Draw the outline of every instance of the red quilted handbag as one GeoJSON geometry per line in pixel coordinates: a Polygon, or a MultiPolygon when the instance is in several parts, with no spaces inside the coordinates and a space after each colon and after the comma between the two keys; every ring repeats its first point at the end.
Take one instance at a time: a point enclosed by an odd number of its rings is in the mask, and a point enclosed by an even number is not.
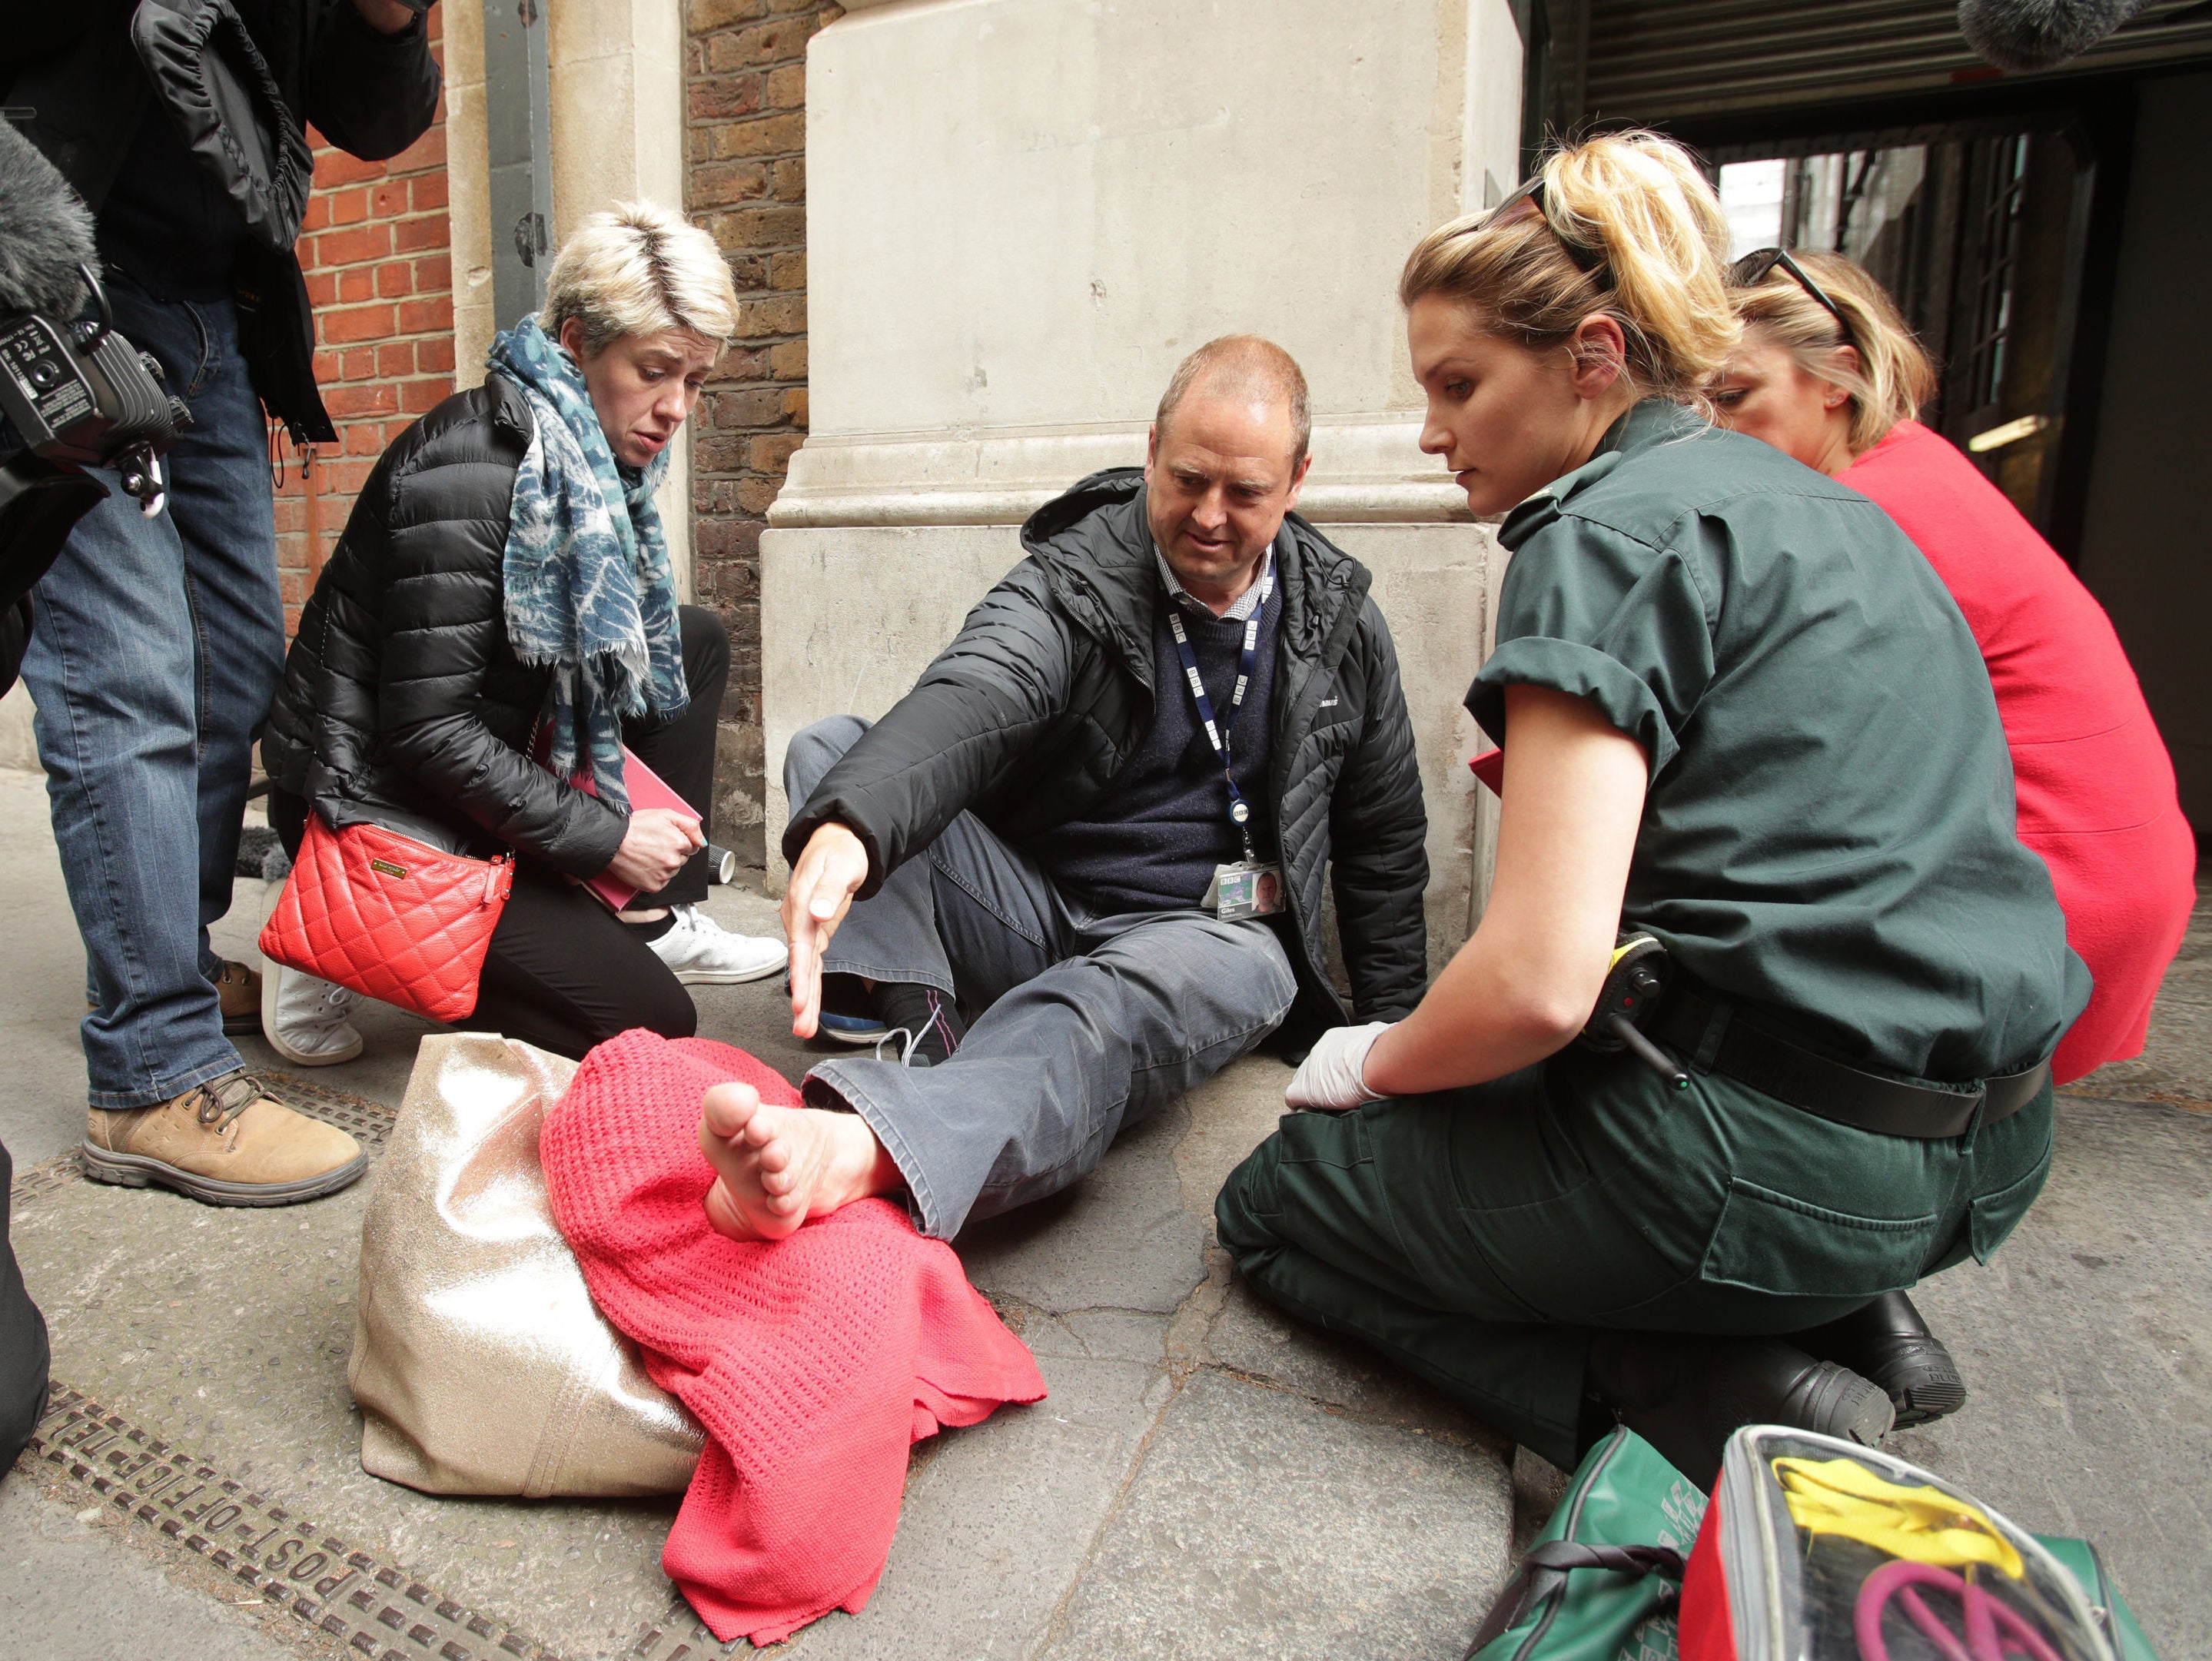
{"type": "Polygon", "coordinates": [[[468,1017],[477,1006],[483,960],[511,890],[514,867],[510,856],[488,861],[447,853],[380,826],[363,823],[334,832],[312,811],[292,873],[259,937],[259,947],[272,961],[437,1020],[452,1023],[468,1017]]]}

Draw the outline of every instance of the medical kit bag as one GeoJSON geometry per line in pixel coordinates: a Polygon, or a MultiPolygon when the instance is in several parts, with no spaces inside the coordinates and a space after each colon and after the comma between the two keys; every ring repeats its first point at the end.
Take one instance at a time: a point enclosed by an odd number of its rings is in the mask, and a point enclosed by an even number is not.
{"type": "Polygon", "coordinates": [[[1849,1441],[1783,1427],[1751,1426],[1732,1436],[1684,1579],[1679,1631],[1680,1661],[2150,1661],[2150,1651],[2089,1547],[2062,1542],[2078,1566],[2070,1568],[2047,1544],[1942,1478],[1903,1459],[1849,1441]]]}
{"type": "Polygon", "coordinates": [[[1624,1427],[1616,1428],[1592,1449],[1575,1471],[1548,1524],[1492,1608],[1466,1653],[1468,1661],[1674,1661],[1676,1605],[1686,1555],[1696,1537],[1706,1500],[1698,1488],[1645,1440],[1624,1427]]]}
{"type": "Polygon", "coordinates": [[[2158,1661],[2095,1548],[2081,1540],[2029,1535],[1934,1474],[1874,1449],[1787,1427],[1752,1426],[1732,1437],[1711,1500],[1639,1437],[1619,1427],[1586,1455],[1540,1537],[1477,1631],[1466,1661],[2158,1661]]]}

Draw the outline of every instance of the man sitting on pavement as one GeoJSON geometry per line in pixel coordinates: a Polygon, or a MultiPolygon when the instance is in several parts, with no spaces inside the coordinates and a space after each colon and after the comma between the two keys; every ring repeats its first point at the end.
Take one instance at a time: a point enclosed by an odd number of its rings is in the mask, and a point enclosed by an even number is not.
{"type": "Polygon", "coordinates": [[[1320,917],[1328,870],[1357,1020],[1392,1019],[1413,1007],[1425,983],[1425,824],[1413,745],[1392,643],[1363,568],[1291,513],[1309,465],[1306,385],[1290,356],[1258,337],[1231,336],[1202,347],[1179,368],[1158,407],[1145,466],[1097,472],[1032,515],[1021,533],[1029,557],[973,610],[957,637],[878,724],[836,716],[799,733],[785,757],[792,877],[784,905],[795,1034],[897,1043],[896,1058],[828,1060],[807,1076],[803,1109],[766,1107],[742,1084],[708,1092],[700,1140],[720,1174],[707,1204],[717,1228],[738,1238],[776,1238],[861,1196],[903,1191],[921,1232],[935,1238],[1070,1185],[1094,1168],[1115,1135],[1251,1050],[1281,1024],[1294,1047],[1346,1017],[1328,981],[1320,917]]]}

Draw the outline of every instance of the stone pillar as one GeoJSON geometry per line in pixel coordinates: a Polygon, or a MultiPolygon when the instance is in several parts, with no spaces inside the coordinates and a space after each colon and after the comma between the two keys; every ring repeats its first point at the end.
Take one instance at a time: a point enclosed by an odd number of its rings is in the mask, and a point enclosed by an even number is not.
{"type": "Polygon", "coordinates": [[[811,428],[763,536],[763,685],[772,854],[787,812],[775,773],[791,733],[826,713],[879,714],[900,696],[981,594],[1021,557],[1013,527],[1035,507],[1094,467],[1141,461],[1147,419],[1176,362],[1207,338],[1242,330],[1269,336],[1300,359],[1313,390],[1315,464],[1300,510],[1369,566],[1402,658],[1431,812],[1431,950],[1440,963],[1469,928],[1484,842],[1465,761],[1478,739],[1459,703],[1486,647],[1496,555],[1490,531],[1468,520],[1461,495],[1417,446],[1419,396],[1408,372],[1394,284],[1405,253],[1426,228],[1510,187],[1516,175],[1521,49],[1508,0],[893,0],[853,9],[812,40],[806,89],[811,428]]]}
{"type": "Polygon", "coordinates": [[[805,80],[807,40],[842,10],[830,0],[690,0],[684,10],[688,39],[689,207],[695,222],[708,228],[728,259],[741,301],[738,329],[693,418],[692,463],[698,603],[717,609],[731,634],[731,671],[719,737],[715,810],[716,838],[751,865],[763,861],[763,735],[760,698],[759,534],[806,425],[805,80]]]}
{"type": "MultiPolygon", "coordinates": [[[[592,0],[589,4],[554,6],[549,9],[554,220],[548,236],[555,249],[582,216],[623,200],[643,198],[680,210],[684,204],[682,31],[676,8],[667,0],[592,0]]],[[[448,0],[449,185],[453,208],[456,380],[462,386],[479,384],[492,335],[520,319],[495,316],[492,302],[490,221],[483,99],[483,36],[485,7],[522,3],[524,0],[448,0]]],[[[689,446],[678,446],[658,500],[680,587],[692,593],[689,446]]]]}

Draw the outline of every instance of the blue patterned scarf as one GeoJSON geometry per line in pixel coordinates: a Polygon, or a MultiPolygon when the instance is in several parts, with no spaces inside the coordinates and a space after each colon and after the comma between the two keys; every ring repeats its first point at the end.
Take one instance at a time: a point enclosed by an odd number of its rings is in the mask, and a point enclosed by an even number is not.
{"type": "Polygon", "coordinates": [[[621,719],[642,714],[671,718],[689,705],[673,576],[653,493],[667,469],[666,450],[643,471],[619,465],[601,428],[578,365],[532,318],[496,337],[487,363],[519,383],[532,414],[534,432],[516,477],[503,569],[505,622],[513,648],[521,663],[552,671],[550,770],[565,780],[588,764],[599,798],[625,812],[621,719]]]}

